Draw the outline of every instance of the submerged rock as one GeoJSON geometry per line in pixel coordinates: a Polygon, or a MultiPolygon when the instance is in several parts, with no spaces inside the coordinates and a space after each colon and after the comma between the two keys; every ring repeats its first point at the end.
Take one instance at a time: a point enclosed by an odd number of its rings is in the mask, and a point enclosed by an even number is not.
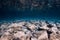
{"type": "Polygon", "coordinates": [[[21,21],[23,22],[13,23],[7,24],[9,23],[5,24],[2,24],[0,27],[0,40],[60,40],[60,31],[59,27],[60,27],[59,24],[60,26],[60,23],[53,23],[55,22],[52,23],[44,21],[30,21],[32,22],[28,21],[21,21]],[[5,29],[5,30],[4,31],[4,29],[5,29]]]}

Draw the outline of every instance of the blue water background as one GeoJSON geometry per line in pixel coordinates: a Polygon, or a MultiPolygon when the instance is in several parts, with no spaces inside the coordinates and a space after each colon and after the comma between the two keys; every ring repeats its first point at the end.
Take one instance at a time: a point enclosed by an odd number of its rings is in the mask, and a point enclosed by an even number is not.
{"type": "Polygon", "coordinates": [[[36,9],[32,10],[28,9],[22,10],[21,8],[20,10],[12,8],[13,9],[8,8],[10,9],[6,8],[1,8],[0,11],[0,21],[5,20],[14,20],[27,19],[38,19],[51,20],[60,20],[60,7],[56,8],[52,7],[54,8],[49,8],[47,9],[48,8],[44,9],[39,10],[41,9],[36,9]]]}

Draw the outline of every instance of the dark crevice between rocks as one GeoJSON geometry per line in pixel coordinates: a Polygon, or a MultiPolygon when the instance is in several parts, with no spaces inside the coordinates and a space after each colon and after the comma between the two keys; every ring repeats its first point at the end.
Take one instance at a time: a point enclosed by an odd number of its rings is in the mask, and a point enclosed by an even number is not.
{"type": "Polygon", "coordinates": [[[30,39],[31,40],[31,36],[30,39]]]}
{"type": "Polygon", "coordinates": [[[41,31],[46,29],[39,28],[36,30],[41,31]]]}
{"type": "Polygon", "coordinates": [[[0,39],[1,37],[3,35],[0,35],[0,39]]]}
{"type": "Polygon", "coordinates": [[[32,32],[32,30],[31,29],[27,27],[28,30],[32,32]]]}
{"type": "Polygon", "coordinates": [[[56,27],[58,28],[59,31],[60,29],[60,27],[56,27]]]}
{"type": "Polygon", "coordinates": [[[59,34],[57,31],[56,34],[59,34]]]}
{"type": "Polygon", "coordinates": [[[18,38],[13,38],[13,40],[21,40],[18,38]]]}
{"type": "Polygon", "coordinates": [[[0,27],[0,39],[2,35],[2,29],[0,27]]]}
{"type": "Polygon", "coordinates": [[[48,28],[52,28],[54,26],[50,24],[47,25],[48,28]]]}
{"type": "Polygon", "coordinates": [[[50,35],[52,32],[47,30],[48,38],[49,39],[50,39],[50,35]]]}

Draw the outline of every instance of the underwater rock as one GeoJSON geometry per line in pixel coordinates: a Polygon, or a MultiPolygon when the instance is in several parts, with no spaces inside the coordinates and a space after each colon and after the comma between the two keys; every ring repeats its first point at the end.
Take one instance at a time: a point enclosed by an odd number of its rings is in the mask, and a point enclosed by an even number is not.
{"type": "Polygon", "coordinates": [[[20,22],[16,23],[17,22],[13,23],[7,24],[9,23],[5,24],[2,24],[0,27],[0,40],[60,40],[60,29],[58,28],[60,24],[60,23],[53,23],[55,22],[52,23],[48,22],[48,23],[45,21],[30,21],[32,22],[28,21],[24,21],[20,22]],[[5,29],[5,30],[4,31],[4,29],[5,29]]]}

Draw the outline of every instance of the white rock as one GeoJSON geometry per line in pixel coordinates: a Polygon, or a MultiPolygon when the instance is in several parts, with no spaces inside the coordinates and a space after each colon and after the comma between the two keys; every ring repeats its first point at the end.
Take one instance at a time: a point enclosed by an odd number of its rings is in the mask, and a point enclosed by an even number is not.
{"type": "Polygon", "coordinates": [[[59,32],[58,31],[57,27],[52,27],[51,30],[53,33],[59,32]]]}
{"type": "Polygon", "coordinates": [[[25,36],[25,33],[21,31],[16,33],[15,32],[14,36],[20,38],[23,36],[25,36]]]}
{"type": "Polygon", "coordinates": [[[27,27],[31,29],[32,30],[33,30],[37,27],[33,24],[29,24],[31,23],[27,24],[27,27]]]}
{"type": "Polygon", "coordinates": [[[31,38],[31,40],[39,40],[36,38],[31,38]]]}
{"type": "Polygon", "coordinates": [[[44,39],[48,40],[48,35],[46,31],[44,31],[38,38],[38,40],[43,40],[44,39]]]}
{"type": "Polygon", "coordinates": [[[10,27],[24,27],[22,26],[26,23],[24,22],[21,22],[17,23],[13,23],[8,26],[10,27]]]}

